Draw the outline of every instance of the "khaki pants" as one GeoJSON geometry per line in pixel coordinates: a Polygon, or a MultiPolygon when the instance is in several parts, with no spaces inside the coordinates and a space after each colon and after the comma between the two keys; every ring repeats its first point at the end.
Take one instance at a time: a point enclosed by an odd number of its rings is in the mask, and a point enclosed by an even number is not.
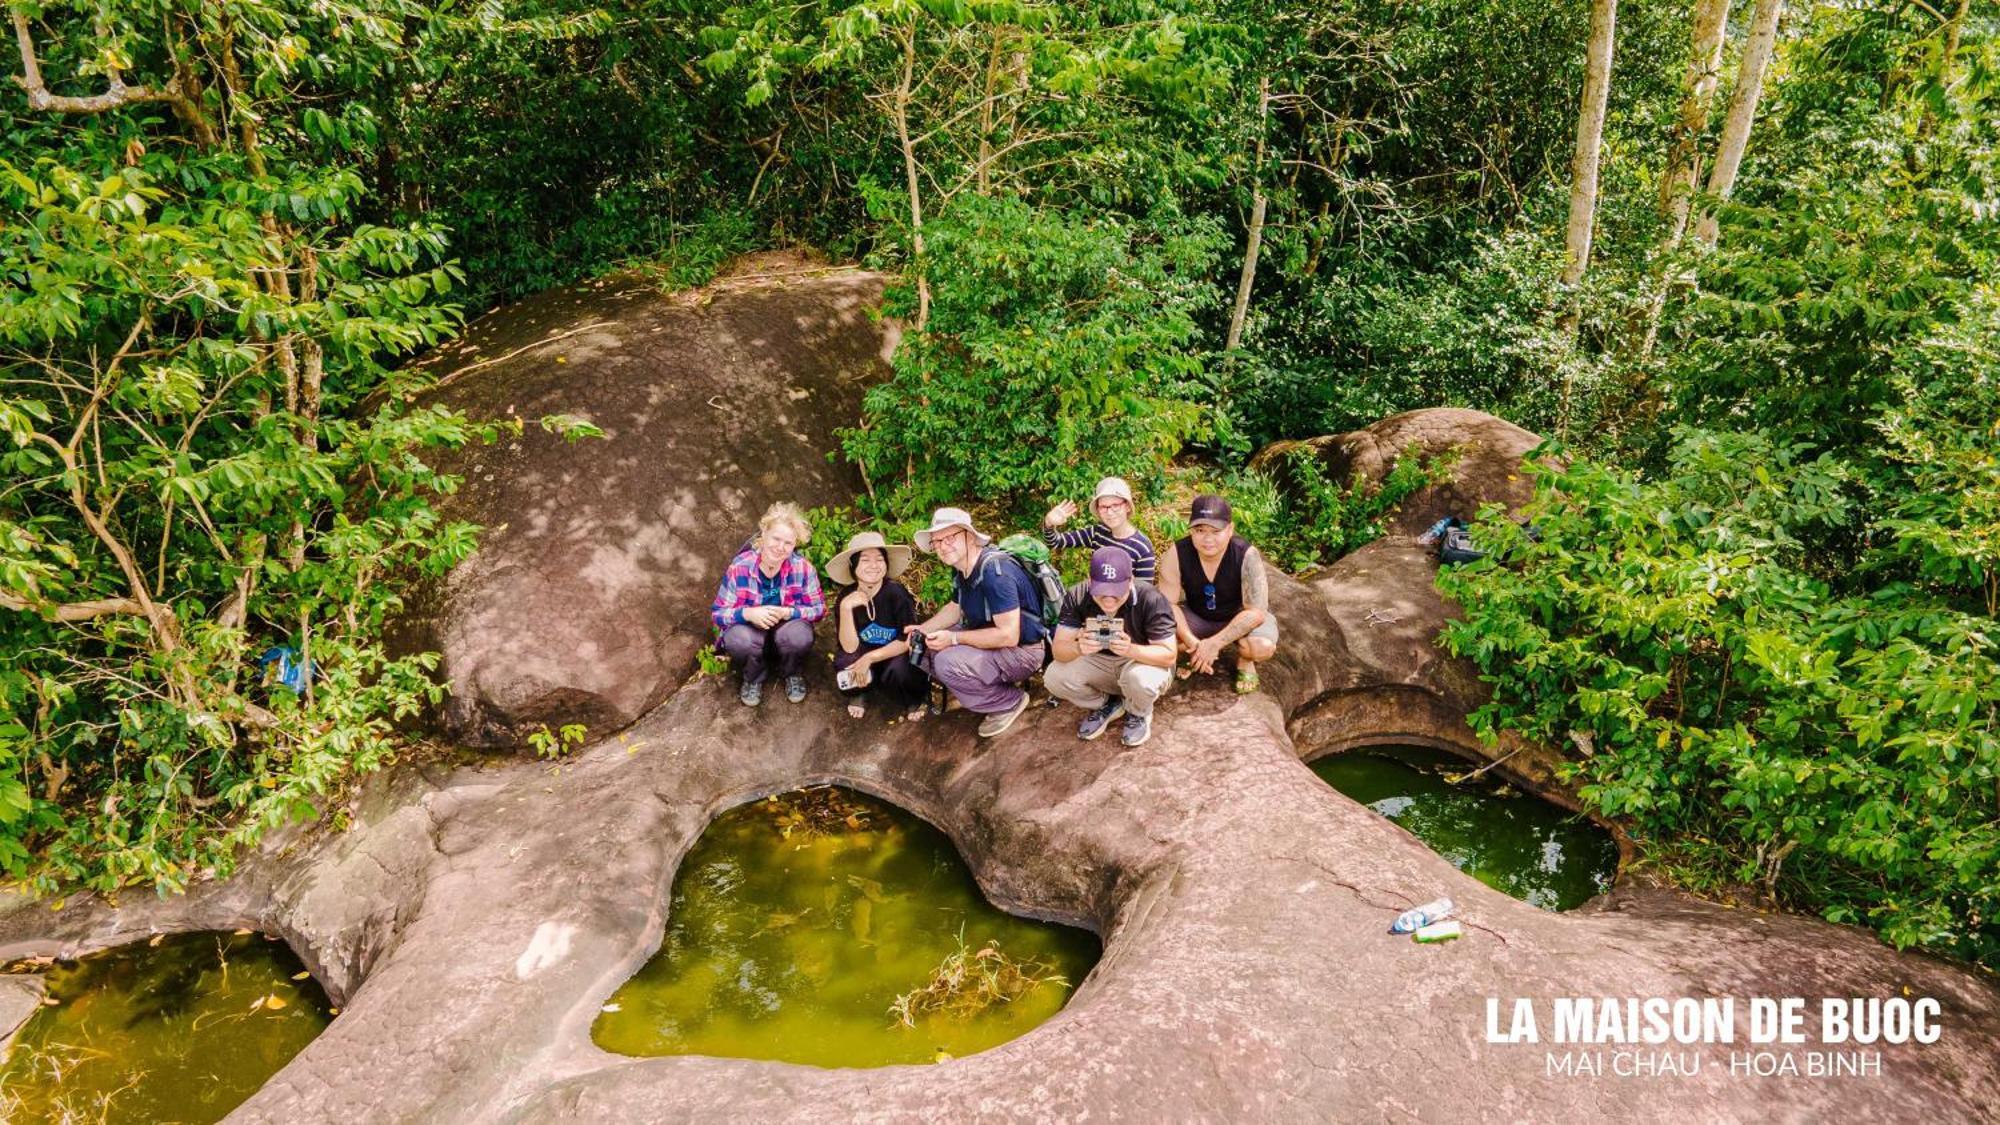
{"type": "Polygon", "coordinates": [[[1150,716],[1155,701],[1166,691],[1173,679],[1171,669],[1153,666],[1107,653],[1090,653],[1072,661],[1051,663],[1043,672],[1043,684],[1052,695],[1090,710],[1103,706],[1113,693],[1122,696],[1129,713],[1142,717],[1150,716]]]}

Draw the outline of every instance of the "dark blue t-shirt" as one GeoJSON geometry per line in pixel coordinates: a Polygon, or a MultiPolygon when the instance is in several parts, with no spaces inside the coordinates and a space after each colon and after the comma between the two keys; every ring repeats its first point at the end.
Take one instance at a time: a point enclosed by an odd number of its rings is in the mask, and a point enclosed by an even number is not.
{"type": "Polygon", "coordinates": [[[1034,644],[1044,640],[1047,634],[1040,617],[1040,591],[1023,566],[998,548],[990,546],[982,550],[970,579],[954,570],[954,600],[963,612],[959,628],[967,630],[990,627],[995,615],[1012,610],[1021,610],[1019,644],[1034,644]]]}

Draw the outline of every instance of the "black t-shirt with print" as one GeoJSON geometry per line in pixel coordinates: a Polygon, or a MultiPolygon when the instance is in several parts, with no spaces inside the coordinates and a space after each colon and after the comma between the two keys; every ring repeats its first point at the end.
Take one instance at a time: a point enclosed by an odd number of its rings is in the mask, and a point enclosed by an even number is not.
{"type": "MultiPolygon", "coordinates": [[[[1142,580],[1134,580],[1130,594],[1115,615],[1123,621],[1127,635],[1136,643],[1155,644],[1171,642],[1177,636],[1172,607],[1155,586],[1142,580]]],[[[1088,618],[1100,615],[1101,611],[1089,592],[1089,581],[1071,585],[1065,592],[1058,624],[1061,628],[1082,629],[1088,618]]]]}
{"type": "Polygon", "coordinates": [[[879,647],[901,638],[903,627],[917,623],[917,608],[913,596],[900,582],[890,579],[885,581],[871,602],[865,601],[851,608],[848,613],[862,651],[879,647]],[[881,634],[881,628],[890,631],[886,637],[881,634]],[[879,626],[877,630],[870,631],[869,625],[879,626]]]}

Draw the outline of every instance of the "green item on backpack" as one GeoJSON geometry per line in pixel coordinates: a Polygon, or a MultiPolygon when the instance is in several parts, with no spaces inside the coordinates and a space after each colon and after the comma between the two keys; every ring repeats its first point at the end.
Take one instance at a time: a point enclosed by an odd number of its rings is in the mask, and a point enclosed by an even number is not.
{"type": "Polygon", "coordinates": [[[1022,565],[1041,592],[1040,618],[1045,628],[1053,632],[1059,620],[1065,589],[1060,573],[1054,565],[1048,548],[1043,540],[1025,533],[1015,533],[1002,538],[996,545],[1002,552],[1012,557],[1022,565]]]}

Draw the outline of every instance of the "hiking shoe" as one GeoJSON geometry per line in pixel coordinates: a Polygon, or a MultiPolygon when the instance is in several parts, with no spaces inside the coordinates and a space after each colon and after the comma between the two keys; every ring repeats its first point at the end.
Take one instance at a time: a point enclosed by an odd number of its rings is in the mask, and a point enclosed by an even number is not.
{"type": "Polygon", "coordinates": [[[762,683],[751,683],[746,681],[740,685],[739,698],[742,704],[749,707],[756,707],[760,705],[762,697],[762,683]]]}
{"type": "Polygon", "coordinates": [[[987,715],[979,725],[977,733],[981,738],[992,738],[1006,732],[1029,705],[1029,697],[1024,690],[1017,704],[1008,710],[987,715]]]}
{"type": "Polygon", "coordinates": [[[1111,696],[1106,703],[1088,714],[1080,721],[1077,734],[1080,739],[1090,741],[1099,738],[1108,728],[1113,721],[1126,713],[1125,703],[1120,696],[1111,696]]]}
{"type": "Polygon", "coordinates": [[[1127,713],[1120,740],[1124,747],[1137,747],[1148,741],[1151,735],[1151,717],[1127,713]]]}
{"type": "Polygon", "coordinates": [[[789,702],[796,704],[802,702],[807,696],[807,684],[803,675],[793,675],[786,678],[786,696],[789,702]]]}

